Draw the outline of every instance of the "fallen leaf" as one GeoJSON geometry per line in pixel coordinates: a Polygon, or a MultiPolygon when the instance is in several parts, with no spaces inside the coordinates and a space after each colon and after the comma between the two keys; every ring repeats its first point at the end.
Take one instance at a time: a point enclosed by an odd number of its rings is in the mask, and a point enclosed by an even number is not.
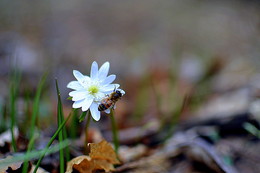
{"type": "Polygon", "coordinates": [[[90,161],[91,161],[91,158],[88,156],[79,156],[73,159],[67,163],[67,168],[66,173],[71,173],[73,170],[73,166],[75,165],[79,165],[83,160],[90,161]]]}
{"type": "Polygon", "coordinates": [[[93,143],[88,145],[90,145],[90,151],[89,156],[93,159],[107,160],[109,163],[114,164],[120,164],[120,161],[118,160],[115,152],[111,145],[106,141],[104,140],[103,139],[100,143],[96,144],[93,143]]]}
{"type": "Polygon", "coordinates": [[[103,140],[100,143],[96,144],[93,143],[88,145],[90,145],[90,152],[89,156],[80,156],[73,159],[69,162],[68,161],[66,173],[72,173],[74,169],[75,170],[76,170],[80,173],[91,173],[97,170],[103,170],[106,172],[114,170],[114,164],[118,164],[120,163],[113,148],[112,147],[107,141],[103,140]]]}
{"type": "Polygon", "coordinates": [[[92,159],[88,156],[80,156],[75,158],[68,163],[66,173],[71,173],[74,171],[72,170],[76,170],[80,173],[92,173],[93,171],[100,170],[105,170],[106,172],[114,170],[114,166],[106,160],[94,159],[92,159]]]}
{"type": "MultiPolygon", "coordinates": [[[[23,163],[21,162],[15,162],[9,165],[7,165],[0,169],[0,173],[21,173],[23,168],[23,163]]],[[[28,173],[33,173],[34,169],[35,169],[35,165],[32,165],[30,161],[28,167],[28,173]]],[[[49,173],[43,169],[39,167],[37,170],[37,173],[49,173]]],[[[13,157],[11,156],[6,157],[8,158],[2,159],[0,162],[6,161],[5,160],[5,159],[9,159],[13,157]]]]}
{"type": "Polygon", "coordinates": [[[95,168],[99,170],[100,169],[106,170],[104,171],[106,172],[114,170],[114,168],[113,164],[112,164],[105,160],[94,159],[93,162],[93,164],[97,167],[95,168]]]}

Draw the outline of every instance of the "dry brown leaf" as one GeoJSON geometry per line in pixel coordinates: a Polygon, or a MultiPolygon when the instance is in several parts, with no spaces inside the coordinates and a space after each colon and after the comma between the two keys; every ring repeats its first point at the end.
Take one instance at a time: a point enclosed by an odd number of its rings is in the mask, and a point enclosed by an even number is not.
{"type": "Polygon", "coordinates": [[[93,171],[100,170],[105,170],[106,172],[114,170],[114,165],[112,164],[118,164],[120,163],[113,148],[112,147],[107,141],[104,140],[97,144],[90,144],[90,151],[89,156],[80,156],[73,159],[69,162],[68,163],[66,173],[70,173],[74,170],[76,170],[81,173],[92,173],[93,171]]]}
{"type": "Polygon", "coordinates": [[[100,143],[96,144],[93,143],[88,145],[90,145],[90,151],[89,155],[92,159],[107,160],[109,163],[114,164],[120,164],[120,161],[118,160],[115,152],[111,145],[106,141],[104,140],[103,139],[100,143]]]}
{"type": "Polygon", "coordinates": [[[91,172],[95,170],[95,166],[96,166],[90,158],[90,160],[86,159],[84,159],[78,164],[73,164],[72,166],[72,170],[75,169],[79,172],[82,173],[93,173],[91,172]]]}
{"type": "Polygon", "coordinates": [[[103,140],[100,143],[96,144],[90,144],[90,152],[89,156],[80,156],[75,158],[69,162],[68,161],[66,173],[72,173],[74,169],[81,173],[92,173],[93,171],[100,170],[105,170],[106,172],[114,170],[114,168],[113,164],[118,164],[120,163],[118,159],[117,158],[116,154],[112,147],[107,141],[103,140]]]}
{"type": "Polygon", "coordinates": [[[75,158],[68,163],[66,173],[72,173],[74,169],[81,173],[92,173],[93,171],[100,170],[105,170],[106,172],[114,170],[114,166],[106,160],[94,159],[92,159],[88,156],[80,156],[76,158],[75,158]]]}
{"type": "Polygon", "coordinates": [[[93,163],[96,167],[96,169],[102,169],[106,171],[106,172],[114,170],[114,168],[113,164],[110,163],[106,160],[95,159],[94,158],[93,163]]]}
{"type": "MultiPolygon", "coordinates": [[[[6,165],[6,166],[0,169],[0,173],[7,173],[5,172],[12,173],[18,173],[22,172],[23,166],[23,162],[15,162],[9,165],[6,165]]],[[[28,169],[28,173],[33,173],[33,172],[35,168],[35,166],[30,163],[32,162],[29,162],[28,169]]],[[[37,173],[49,173],[43,169],[39,167],[37,171],[37,173]]],[[[9,159],[13,157],[11,156],[6,157],[8,158],[2,159],[0,162],[6,161],[5,160],[5,159],[9,159]]]]}
{"type": "Polygon", "coordinates": [[[84,156],[79,156],[73,159],[67,163],[67,168],[66,173],[71,173],[73,170],[73,165],[78,165],[84,160],[90,161],[92,159],[88,156],[86,156],[82,155],[84,156]]]}

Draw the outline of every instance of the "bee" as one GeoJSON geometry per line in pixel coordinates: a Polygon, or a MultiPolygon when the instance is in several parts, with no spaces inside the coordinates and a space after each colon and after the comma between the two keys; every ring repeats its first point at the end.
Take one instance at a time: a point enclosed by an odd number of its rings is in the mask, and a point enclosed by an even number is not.
{"type": "Polygon", "coordinates": [[[109,96],[101,100],[101,102],[98,107],[99,112],[100,111],[104,111],[112,107],[113,109],[115,104],[122,96],[122,92],[121,94],[120,90],[114,90],[109,96]]]}

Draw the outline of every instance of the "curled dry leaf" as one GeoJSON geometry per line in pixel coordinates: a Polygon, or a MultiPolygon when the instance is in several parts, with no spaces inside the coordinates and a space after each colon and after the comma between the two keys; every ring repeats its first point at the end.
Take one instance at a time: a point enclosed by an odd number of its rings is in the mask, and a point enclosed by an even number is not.
{"type": "Polygon", "coordinates": [[[90,151],[89,155],[92,159],[96,159],[107,160],[109,163],[114,164],[120,164],[119,160],[118,160],[115,152],[111,145],[106,141],[104,140],[103,139],[100,143],[96,144],[93,143],[88,145],[90,145],[90,151]]]}
{"type": "Polygon", "coordinates": [[[92,173],[93,171],[100,170],[105,170],[106,172],[114,170],[114,166],[106,160],[94,159],[92,159],[88,156],[80,156],[75,158],[69,162],[68,163],[66,173],[72,173],[74,169],[75,170],[76,170],[80,173],[92,173]]]}
{"type": "MultiPolygon", "coordinates": [[[[80,165],[85,159],[87,163],[89,161],[91,161],[91,158],[88,156],[81,156],[77,157],[73,159],[69,162],[68,161],[66,173],[72,173],[73,171],[74,164],[75,165],[80,165]]],[[[90,171],[90,172],[94,169],[90,169],[90,165],[88,168],[87,165],[88,164],[86,164],[82,165],[83,168],[81,169],[85,169],[85,172],[90,171]]]]}
{"type": "MultiPolygon", "coordinates": [[[[14,162],[14,163],[7,165],[1,168],[0,169],[0,173],[21,173],[23,168],[23,162],[14,162]]],[[[35,169],[35,165],[32,165],[31,161],[30,163],[29,161],[28,169],[28,173],[33,173],[34,169],[35,169]]],[[[49,173],[43,169],[39,167],[37,170],[37,173],[49,173]]],[[[12,156],[8,156],[6,159],[8,159],[12,158],[12,156]]],[[[3,159],[1,161],[0,159],[0,163],[5,161],[5,159],[3,159]]]]}
{"type": "Polygon", "coordinates": [[[72,173],[74,169],[81,173],[92,173],[93,171],[100,170],[105,170],[106,172],[114,170],[114,168],[113,164],[118,164],[120,163],[116,156],[116,155],[112,147],[108,142],[104,140],[97,144],[90,144],[90,152],[89,156],[80,156],[75,158],[69,162],[68,163],[66,173],[72,173]]]}

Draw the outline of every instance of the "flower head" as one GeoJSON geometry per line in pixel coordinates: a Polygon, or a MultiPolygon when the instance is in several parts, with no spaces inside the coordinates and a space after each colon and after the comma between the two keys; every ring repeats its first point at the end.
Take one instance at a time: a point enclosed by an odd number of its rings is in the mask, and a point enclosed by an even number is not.
{"type": "MultiPolygon", "coordinates": [[[[98,109],[98,107],[102,99],[112,92],[116,89],[118,89],[120,85],[118,84],[110,84],[115,80],[116,76],[116,75],[113,74],[108,76],[107,77],[110,65],[109,62],[105,62],[98,70],[98,64],[94,61],[92,64],[91,69],[90,76],[86,76],[76,70],[73,70],[73,74],[77,80],[78,81],[72,81],[66,86],[69,88],[74,90],[76,91],[71,91],[69,94],[74,102],[72,107],[75,108],[81,108],[83,112],[84,111],[90,110],[92,116],[97,122],[100,118],[100,112],[98,109]]],[[[107,114],[111,110],[106,110],[107,114]]],[[[120,89],[121,90],[124,95],[124,91],[120,89]]]]}

